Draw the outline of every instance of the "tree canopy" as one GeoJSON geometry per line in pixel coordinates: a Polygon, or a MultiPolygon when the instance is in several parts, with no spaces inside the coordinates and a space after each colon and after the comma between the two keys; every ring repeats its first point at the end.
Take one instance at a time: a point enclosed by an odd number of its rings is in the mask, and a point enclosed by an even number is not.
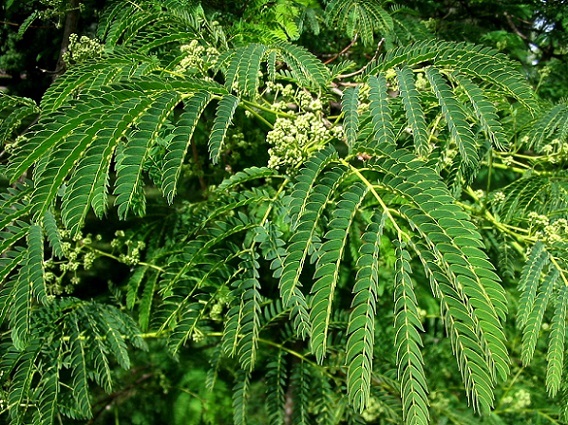
{"type": "Polygon", "coordinates": [[[568,423],[565,344],[568,297],[568,189],[567,18],[565,1],[409,1],[401,5],[379,0],[254,0],[245,2],[173,0],[106,1],[40,0],[25,3],[5,1],[0,58],[4,87],[0,102],[0,420],[11,424],[218,424],[429,424],[559,424],[568,423]]]}

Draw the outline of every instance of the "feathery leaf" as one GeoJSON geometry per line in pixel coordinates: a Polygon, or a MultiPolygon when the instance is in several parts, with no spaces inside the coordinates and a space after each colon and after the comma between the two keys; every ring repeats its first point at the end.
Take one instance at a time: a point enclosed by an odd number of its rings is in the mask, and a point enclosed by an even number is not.
{"type": "Polygon", "coordinates": [[[361,411],[368,405],[370,396],[371,378],[373,367],[373,359],[376,305],[378,294],[378,268],[380,241],[384,229],[385,219],[384,214],[378,223],[373,222],[368,225],[362,237],[362,244],[359,250],[360,255],[357,261],[357,274],[353,290],[354,296],[351,305],[352,310],[350,314],[347,331],[349,335],[346,348],[346,354],[348,390],[350,401],[356,410],[361,411]]]}
{"type": "Polygon", "coordinates": [[[209,147],[210,157],[214,165],[218,163],[222,153],[221,149],[229,126],[231,125],[232,118],[241,99],[232,95],[226,95],[219,101],[215,118],[209,140],[209,147]]]}
{"type": "Polygon", "coordinates": [[[400,89],[400,93],[406,114],[407,119],[411,129],[416,151],[418,155],[424,157],[429,153],[431,149],[429,145],[429,138],[423,109],[420,103],[420,97],[418,91],[415,86],[414,76],[412,70],[407,67],[396,70],[400,89]]]}
{"type": "Polygon", "coordinates": [[[427,424],[429,419],[428,404],[428,388],[424,368],[424,362],[421,351],[422,345],[422,339],[418,331],[423,331],[418,311],[418,305],[411,276],[410,256],[407,250],[399,244],[396,248],[397,258],[395,266],[395,327],[396,331],[395,342],[397,355],[398,377],[401,387],[401,393],[404,419],[406,424],[427,424]]]}
{"type": "Polygon", "coordinates": [[[181,171],[182,166],[189,147],[192,142],[192,138],[198,122],[205,108],[211,100],[210,94],[203,91],[198,91],[189,100],[185,101],[184,110],[178,119],[177,125],[173,132],[173,136],[167,146],[163,169],[162,182],[162,191],[167,198],[168,202],[172,203],[177,190],[177,184],[181,171]]]}
{"type": "MultiPolygon", "coordinates": [[[[315,281],[311,290],[310,319],[312,324],[311,343],[311,348],[320,364],[325,356],[328,338],[328,331],[331,318],[333,301],[335,297],[335,291],[339,278],[340,267],[346,246],[350,228],[361,204],[366,196],[368,189],[360,183],[355,183],[344,193],[342,198],[337,204],[332,214],[332,219],[329,224],[329,228],[316,254],[317,256],[316,269],[314,275],[315,281]]],[[[314,190],[318,195],[322,195],[317,186],[314,190]]]]}

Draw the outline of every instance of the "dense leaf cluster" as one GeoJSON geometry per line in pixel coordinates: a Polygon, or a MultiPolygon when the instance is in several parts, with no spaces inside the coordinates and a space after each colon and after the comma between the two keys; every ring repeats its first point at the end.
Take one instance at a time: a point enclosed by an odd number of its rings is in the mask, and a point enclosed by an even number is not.
{"type": "MultiPolygon", "coordinates": [[[[513,406],[508,394],[525,367],[534,362],[551,397],[563,392],[568,291],[568,180],[566,175],[568,110],[564,101],[551,106],[540,99],[512,60],[495,50],[469,43],[439,40],[405,8],[388,8],[379,1],[333,0],[322,6],[313,1],[252,2],[235,27],[223,27],[225,17],[193,1],[108,2],[98,24],[94,53],[76,56],[38,102],[6,94],[0,97],[0,140],[8,157],[1,170],[9,182],[0,199],[0,416],[13,424],[50,424],[103,419],[110,405],[118,421],[121,401],[135,396],[137,384],[151,380],[154,390],[185,392],[200,401],[200,420],[220,423],[212,393],[231,398],[233,423],[389,423],[426,424],[432,419],[477,422],[477,412],[503,424],[525,406],[513,406]],[[350,60],[347,49],[326,62],[301,44],[305,21],[313,32],[337,33],[368,49],[369,58],[350,60]],[[291,161],[278,137],[285,138],[283,127],[300,139],[301,154],[291,161]],[[204,371],[199,377],[187,374],[175,385],[174,359],[204,371]],[[247,22],[246,15],[272,7],[261,25],[247,22]],[[132,384],[120,386],[122,370],[133,370],[132,384]],[[458,403],[463,392],[470,409],[458,403]]],[[[180,411],[176,401],[171,423],[188,423],[195,410],[180,411]]],[[[138,423],[153,423],[152,415],[138,407],[138,423]]],[[[561,418],[557,408],[538,414],[561,418]]]]}

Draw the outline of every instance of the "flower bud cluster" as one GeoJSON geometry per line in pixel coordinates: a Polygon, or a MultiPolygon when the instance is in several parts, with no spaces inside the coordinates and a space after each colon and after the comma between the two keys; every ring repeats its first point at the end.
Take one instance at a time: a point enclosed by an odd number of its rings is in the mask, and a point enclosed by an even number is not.
{"type": "Polygon", "coordinates": [[[366,83],[359,85],[358,99],[359,98],[357,109],[358,116],[359,115],[361,115],[368,111],[369,109],[370,104],[368,98],[369,98],[370,90],[370,86],[366,83]]]}
{"type": "Polygon", "coordinates": [[[534,234],[537,238],[550,244],[559,243],[561,242],[568,243],[568,220],[564,218],[560,218],[555,220],[551,220],[545,215],[539,214],[533,211],[529,213],[528,218],[530,227],[535,230],[536,230],[534,234]]]}
{"type": "Polygon", "coordinates": [[[120,250],[126,250],[126,253],[121,253],[118,257],[118,261],[131,266],[137,265],[141,260],[141,253],[145,248],[146,246],[144,242],[139,240],[125,239],[126,235],[124,231],[118,229],[115,233],[116,238],[112,240],[110,244],[113,249],[120,250]]]}
{"type": "Polygon", "coordinates": [[[13,141],[9,140],[6,141],[4,145],[4,150],[7,154],[11,154],[17,151],[17,149],[21,146],[25,145],[25,144],[28,139],[29,138],[24,135],[18,135],[13,141]]]}
{"type": "Polygon", "coordinates": [[[510,156],[503,156],[502,159],[502,163],[506,166],[512,166],[514,159],[510,156]]]}
{"type": "Polygon", "coordinates": [[[542,152],[548,156],[547,159],[550,163],[555,164],[560,162],[564,160],[568,160],[568,144],[556,138],[546,145],[542,147],[542,152]]]}
{"type": "Polygon", "coordinates": [[[178,65],[176,66],[175,71],[180,73],[195,74],[199,73],[200,74],[206,75],[207,70],[214,66],[218,59],[219,53],[217,49],[213,47],[205,47],[200,44],[198,40],[192,40],[189,44],[183,45],[179,48],[184,56],[178,65]]]}
{"type": "Polygon", "coordinates": [[[82,36],[79,38],[77,34],[71,34],[69,37],[69,43],[67,51],[63,54],[63,59],[67,65],[77,64],[93,58],[97,58],[101,56],[104,50],[104,45],[99,42],[98,40],[92,39],[86,36],[82,36]]]}
{"type": "Polygon", "coordinates": [[[342,126],[333,126],[324,119],[323,104],[319,98],[314,98],[309,92],[302,90],[294,91],[292,85],[283,85],[279,83],[267,82],[265,92],[275,94],[272,106],[273,110],[286,112],[286,116],[279,116],[274,124],[273,128],[267,135],[266,139],[270,147],[268,151],[270,156],[268,166],[275,169],[288,168],[294,168],[305,162],[312,153],[324,147],[327,142],[333,138],[343,138],[343,130],[342,126]],[[281,100],[277,100],[281,96],[281,100]]]}
{"type": "Polygon", "coordinates": [[[491,200],[493,204],[498,204],[504,202],[506,199],[506,195],[501,191],[496,191],[491,194],[491,200]]]}
{"type": "Polygon", "coordinates": [[[55,257],[45,261],[45,269],[44,278],[48,287],[49,296],[56,296],[65,293],[71,294],[81,282],[82,277],[86,275],[85,271],[91,270],[96,260],[101,257],[109,257],[130,266],[138,264],[141,260],[142,253],[146,247],[144,241],[132,239],[122,230],[116,230],[114,239],[109,242],[111,252],[105,252],[100,248],[108,247],[107,243],[102,243],[103,237],[99,234],[93,235],[89,234],[83,235],[80,231],[72,235],[67,229],[59,229],[61,255],[61,259],[55,257]]]}
{"type": "Polygon", "coordinates": [[[222,287],[220,291],[217,293],[215,301],[217,301],[211,307],[209,314],[210,319],[216,322],[222,322],[224,318],[223,313],[229,306],[234,297],[231,294],[226,287],[222,287]]]}
{"type": "Polygon", "coordinates": [[[485,199],[486,195],[485,191],[481,189],[479,189],[474,191],[474,195],[476,199],[481,200],[485,199]]]}
{"type": "Polygon", "coordinates": [[[550,221],[548,217],[546,215],[540,214],[534,211],[533,211],[528,214],[529,224],[532,226],[546,226],[548,225],[550,221]]]}
{"type": "MultiPolygon", "coordinates": [[[[69,7],[68,0],[39,0],[40,4],[47,8],[43,10],[38,10],[38,15],[39,19],[44,20],[50,20],[54,22],[56,28],[60,29],[63,25],[65,14],[69,7]]],[[[84,12],[85,8],[84,2],[78,2],[78,8],[80,12],[84,12]]]]}
{"type": "Polygon", "coordinates": [[[265,92],[266,94],[275,93],[276,97],[280,94],[285,98],[289,99],[293,97],[295,92],[294,87],[290,84],[283,85],[283,84],[270,81],[266,82],[265,92]]]}
{"type": "Polygon", "coordinates": [[[430,90],[430,84],[426,78],[425,77],[424,73],[420,72],[416,74],[416,77],[415,86],[418,91],[425,91],[430,90]]]}
{"type": "Polygon", "coordinates": [[[306,111],[316,112],[320,112],[323,108],[323,106],[320,99],[316,98],[315,100],[308,92],[304,91],[299,91],[297,95],[296,94],[296,99],[301,110],[306,111]]]}
{"type": "Polygon", "coordinates": [[[268,151],[270,156],[268,166],[275,169],[279,169],[282,167],[295,167],[301,164],[309,157],[311,153],[322,148],[326,142],[333,137],[332,132],[325,126],[320,114],[312,112],[307,112],[298,115],[295,119],[280,117],[275,121],[274,128],[267,134],[267,142],[272,146],[268,151]]]}
{"type": "MultiPolygon", "coordinates": [[[[93,239],[91,235],[84,236],[80,231],[72,236],[68,230],[64,229],[59,229],[59,233],[62,240],[60,246],[62,255],[62,259],[58,260],[54,258],[45,261],[45,271],[44,278],[48,286],[48,291],[50,295],[59,295],[63,293],[72,294],[77,285],[81,283],[80,271],[92,268],[94,261],[98,258],[97,254],[90,249],[93,239]]],[[[98,241],[102,239],[101,235],[96,235],[94,239],[98,241]]]]}
{"type": "Polygon", "coordinates": [[[196,328],[195,328],[191,336],[192,340],[192,341],[197,343],[201,342],[205,339],[205,335],[204,334],[200,329],[196,328]]]}
{"type": "Polygon", "coordinates": [[[363,419],[367,422],[374,422],[386,411],[382,403],[378,398],[372,396],[369,398],[369,402],[362,414],[363,419]]]}
{"type": "Polygon", "coordinates": [[[452,147],[444,150],[441,154],[438,161],[438,166],[440,170],[448,169],[449,168],[453,166],[455,159],[458,154],[458,150],[452,147]]]}
{"type": "Polygon", "coordinates": [[[523,389],[519,389],[515,394],[511,396],[507,396],[503,398],[502,403],[509,405],[511,410],[522,410],[526,408],[531,405],[531,395],[527,390],[523,389]]]}

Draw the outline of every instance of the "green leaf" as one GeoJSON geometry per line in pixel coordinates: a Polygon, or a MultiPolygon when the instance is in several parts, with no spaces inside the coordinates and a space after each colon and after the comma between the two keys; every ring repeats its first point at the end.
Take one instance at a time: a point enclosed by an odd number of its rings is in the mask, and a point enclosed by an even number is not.
{"type": "Polygon", "coordinates": [[[526,324],[529,316],[533,310],[538,288],[541,278],[541,274],[545,266],[549,263],[550,259],[549,255],[542,242],[537,241],[533,246],[522,271],[518,286],[520,292],[519,305],[517,312],[517,323],[519,327],[523,328],[526,324]]]}
{"type": "Polygon", "coordinates": [[[36,119],[40,111],[38,107],[34,101],[30,99],[10,96],[4,93],[0,93],[0,144],[4,144],[12,138],[16,137],[23,127],[31,124],[36,119]]]}
{"type": "Polygon", "coordinates": [[[560,278],[560,272],[555,268],[544,277],[540,286],[537,291],[536,298],[532,309],[527,316],[526,321],[523,327],[523,333],[521,357],[524,365],[528,365],[532,360],[538,339],[539,333],[541,329],[545,312],[553,292],[556,281],[560,278]]]}
{"type": "Polygon", "coordinates": [[[433,294],[440,299],[442,314],[468,394],[475,408],[484,411],[489,410],[493,402],[493,389],[495,381],[505,379],[509,371],[508,358],[501,322],[505,318],[507,306],[505,294],[491,265],[477,249],[471,260],[461,251],[462,247],[476,248],[482,246],[481,237],[467,215],[454,203],[451,195],[436,173],[407,151],[388,146],[380,151],[380,159],[369,162],[368,166],[384,174],[380,181],[405,200],[399,210],[419,236],[420,242],[412,245],[430,280],[433,294]]]}
{"type": "Polygon", "coordinates": [[[416,43],[411,43],[388,52],[375,68],[370,67],[369,73],[376,73],[378,69],[385,71],[403,64],[412,68],[421,66],[432,65],[437,69],[446,73],[466,76],[496,90],[504,93],[508,96],[517,100],[532,113],[539,109],[535,94],[530,87],[526,78],[517,69],[517,65],[511,59],[491,48],[469,43],[460,43],[427,39],[416,43]]]}
{"type": "Polygon", "coordinates": [[[303,47],[285,42],[278,42],[275,47],[277,47],[279,55],[290,68],[293,77],[299,81],[301,85],[318,89],[323,89],[328,83],[330,78],[330,74],[327,68],[318,58],[303,47]]]}
{"type": "Polygon", "coordinates": [[[405,110],[407,119],[411,129],[417,155],[423,157],[427,156],[431,149],[429,139],[428,130],[426,124],[424,112],[420,102],[420,96],[418,91],[415,86],[414,76],[412,70],[406,67],[396,70],[403,105],[405,110]]]}
{"type": "Polygon", "coordinates": [[[105,116],[101,110],[96,111],[93,119],[84,123],[87,127],[84,134],[77,134],[77,143],[81,143],[80,153],[75,146],[70,146],[72,154],[65,157],[60,153],[55,154],[46,166],[47,171],[43,172],[32,199],[35,209],[40,213],[50,207],[57,193],[57,189],[74,167],[74,171],[70,178],[69,185],[63,196],[62,207],[62,220],[66,227],[74,234],[80,230],[91,205],[97,215],[101,216],[106,211],[107,203],[109,179],[109,169],[114,152],[123,137],[139,118],[151,105],[151,99],[135,97],[141,93],[123,92],[115,92],[115,96],[126,98],[111,115],[105,116]]]}
{"type": "Polygon", "coordinates": [[[549,344],[546,358],[548,363],[547,365],[546,382],[547,391],[551,397],[555,396],[561,387],[564,364],[564,359],[566,332],[566,318],[568,307],[568,287],[562,285],[560,289],[555,295],[555,309],[550,328],[549,344]]]}
{"type": "Polygon", "coordinates": [[[326,177],[317,184],[316,180],[325,167],[337,155],[334,149],[330,147],[317,153],[307,162],[306,166],[298,175],[289,202],[289,213],[292,220],[292,227],[296,230],[289,240],[287,252],[282,265],[279,285],[280,295],[286,308],[291,308],[298,334],[303,338],[311,334],[311,320],[308,314],[308,308],[305,296],[301,289],[300,277],[306,260],[315,247],[319,243],[318,222],[327,203],[335,194],[335,190],[344,176],[344,170],[339,167],[326,172],[326,177]]]}
{"type": "Polygon", "coordinates": [[[43,221],[43,225],[46,233],[49,244],[52,249],[54,255],[60,258],[64,256],[63,252],[61,236],[58,225],[57,221],[52,211],[46,211],[43,221]]]}
{"type": "Polygon", "coordinates": [[[90,347],[86,346],[86,341],[80,335],[80,330],[76,315],[73,315],[71,323],[73,331],[70,338],[71,352],[71,370],[73,390],[73,397],[76,403],[77,411],[82,417],[87,418],[91,416],[91,405],[90,400],[88,379],[87,356],[86,350],[88,352],[90,347]]]}
{"type": "Polygon", "coordinates": [[[173,136],[167,146],[163,169],[162,182],[162,191],[167,198],[169,203],[172,203],[177,190],[177,184],[187,152],[192,142],[192,138],[200,118],[211,99],[210,93],[200,91],[191,96],[189,100],[185,101],[184,110],[178,119],[177,124],[173,132],[173,136]]]}
{"type": "Polygon", "coordinates": [[[163,125],[179,101],[179,94],[170,92],[165,92],[159,94],[148,109],[137,120],[137,129],[129,134],[125,146],[116,157],[116,171],[117,177],[114,192],[116,196],[115,204],[118,208],[118,214],[120,218],[125,219],[129,211],[141,216],[145,211],[145,199],[143,191],[143,166],[150,153],[150,149],[155,142],[163,125]]]}
{"type": "Polygon", "coordinates": [[[312,351],[315,355],[317,360],[321,363],[325,357],[328,337],[328,333],[331,317],[333,301],[335,297],[335,291],[339,278],[340,266],[347,244],[347,239],[351,225],[368,191],[362,183],[356,183],[346,190],[341,200],[337,203],[336,208],[333,212],[328,232],[324,236],[324,240],[316,254],[317,258],[314,276],[315,281],[311,290],[310,319],[312,324],[311,343],[312,351]]]}
{"type": "Polygon", "coordinates": [[[268,415],[268,420],[270,424],[279,425],[284,425],[285,419],[286,388],[288,375],[286,358],[282,350],[279,350],[274,360],[267,364],[266,381],[266,408],[268,415]]]}
{"type": "Polygon", "coordinates": [[[235,90],[244,96],[254,97],[258,90],[260,84],[259,77],[259,73],[261,70],[261,63],[267,50],[266,46],[261,44],[253,43],[248,45],[238,48],[231,52],[230,59],[225,76],[225,87],[230,91],[235,90]]]}
{"type": "Polygon", "coordinates": [[[370,103],[369,107],[373,126],[374,139],[372,143],[372,147],[390,144],[391,145],[395,143],[395,139],[391,111],[390,107],[388,103],[387,84],[386,78],[382,75],[376,76],[369,76],[368,83],[370,87],[369,98],[370,103]]]}
{"type": "Polygon", "coordinates": [[[384,10],[379,2],[374,0],[332,0],[327,5],[325,11],[327,20],[330,25],[338,25],[346,29],[348,36],[352,38],[356,35],[360,35],[364,45],[367,46],[371,44],[376,32],[385,34],[390,32],[393,28],[393,21],[391,16],[384,10]]]}
{"type": "Polygon", "coordinates": [[[37,376],[36,362],[39,356],[40,347],[36,344],[32,344],[17,357],[16,364],[13,365],[14,369],[10,384],[7,401],[13,408],[9,411],[10,417],[15,423],[21,423],[20,418],[25,417],[26,411],[31,407],[28,403],[30,396],[33,380],[37,376]]]}
{"type": "Polygon", "coordinates": [[[497,109],[488,97],[478,85],[464,77],[453,74],[449,76],[455,80],[464,91],[468,99],[474,110],[477,119],[480,125],[482,130],[491,141],[493,146],[500,150],[504,150],[508,143],[505,131],[500,121],[497,109]]]}
{"type": "Polygon", "coordinates": [[[218,163],[222,153],[221,149],[229,126],[231,125],[231,120],[240,101],[240,99],[232,95],[226,95],[219,101],[215,118],[213,123],[213,127],[211,131],[208,145],[209,147],[210,158],[214,164],[218,163]]]}
{"type": "Polygon", "coordinates": [[[397,357],[398,378],[401,384],[401,393],[403,409],[403,417],[406,424],[427,424],[429,419],[428,404],[428,390],[424,368],[424,362],[421,351],[422,347],[422,339],[418,331],[423,331],[418,311],[418,305],[411,276],[410,256],[407,250],[402,246],[396,246],[396,253],[397,258],[395,266],[395,312],[395,342],[397,357]]]}
{"type": "Polygon", "coordinates": [[[300,425],[307,425],[311,422],[309,412],[310,402],[312,393],[311,389],[312,381],[312,377],[310,373],[309,367],[304,360],[295,364],[292,369],[291,374],[290,384],[297,388],[293,401],[295,407],[292,416],[292,423],[300,425]]]}
{"type": "Polygon", "coordinates": [[[348,144],[351,148],[355,143],[357,138],[358,126],[359,125],[357,108],[359,103],[358,97],[359,87],[349,87],[343,92],[342,103],[342,110],[345,115],[343,124],[348,144]]]}
{"type": "Polygon", "coordinates": [[[27,239],[28,245],[27,253],[24,264],[18,276],[15,286],[11,292],[12,304],[10,308],[11,312],[10,320],[11,332],[14,344],[20,350],[24,349],[29,342],[31,331],[31,319],[34,307],[34,301],[36,300],[44,304],[48,302],[45,284],[43,276],[44,271],[43,266],[43,236],[41,227],[37,225],[30,226],[27,239]]]}
{"type": "Polygon", "coordinates": [[[236,377],[233,389],[233,420],[235,425],[246,425],[248,416],[247,409],[250,396],[250,372],[246,372],[242,370],[239,370],[236,377]]]}
{"type": "Polygon", "coordinates": [[[41,380],[42,385],[36,391],[38,393],[38,405],[34,415],[33,422],[34,425],[52,425],[55,419],[58,409],[59,379],[58,374],[53,370],[45,373],[41,380]]]}
{"type": "Polygon", "coordinates": [[[458,148],[460,154],[461,170],[469,175],[476,168],[479,161],[478,145],[471,131],[464,112],[463,107],[453,94],[449,86],[442,76],[439,71],[434,68],[427,68],[426,75],[438,100],[449,130],[452,137],[458,148]]]}
{"type": "Polygon", "coordinates": [[[359,252],[359,257],[357,261],[357,273],[353,290],[354,295],[351,307],[347,331],[349,335],[346,348],[346,362],[348,366],[347,379],[350,402],[356,410],[362,412],[369,403],[371,387],[371,377],[373,369],[376,304],[378,295],[379,257],[380,242],[384,227],[386,217],[382,216],[379,223],[372,222],[367,227],[361,238],[362,242],[359,252]]]}
{"type": "Polygon", "coordinates": [[[147,275],[146,280],[140,301],[138,310],[139,312],[138,322],[141,330],[145,332],[148,331],[150,323],[153,304],[154,304],[154,298],[157,291],[158,285],[159,273],[150,273],[149,278],[147,275]]]}

